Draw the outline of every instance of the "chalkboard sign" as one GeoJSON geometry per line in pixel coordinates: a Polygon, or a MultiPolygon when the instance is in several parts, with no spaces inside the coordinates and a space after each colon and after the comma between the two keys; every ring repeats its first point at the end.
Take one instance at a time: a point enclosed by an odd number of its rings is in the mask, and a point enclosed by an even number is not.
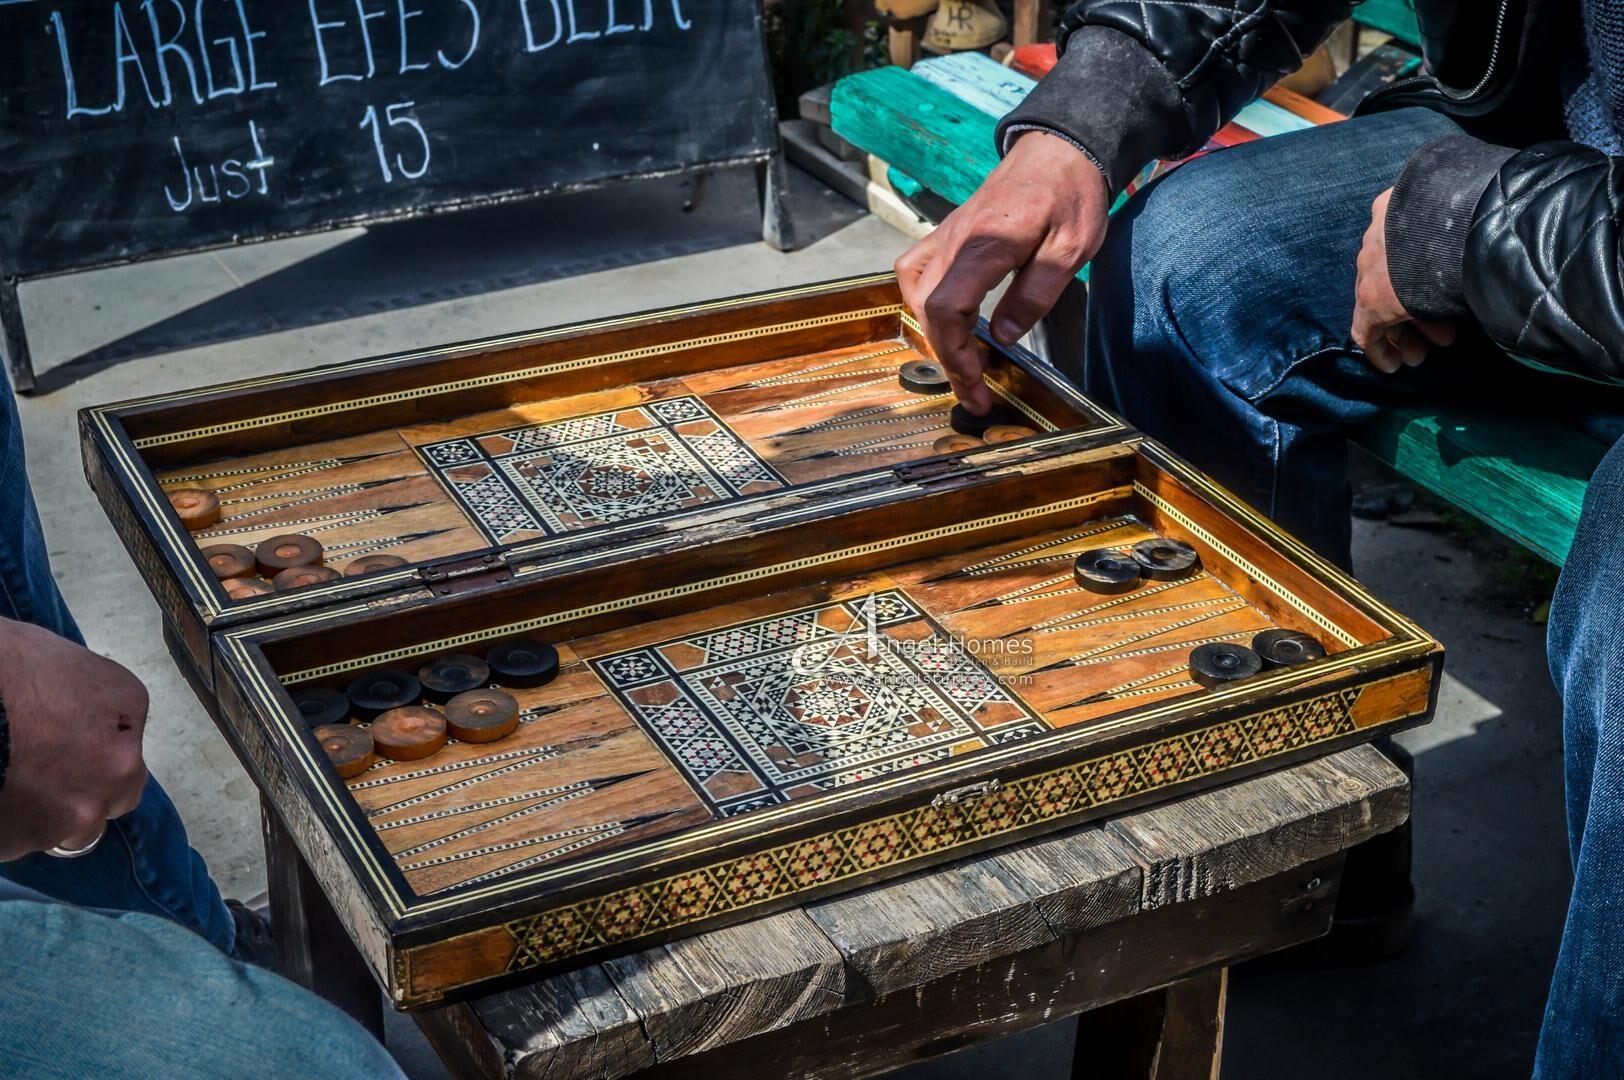
{"type": "Polygon", "coordinates": [[[0,0],[0,269],[6,280],[0,315],[15,311],[15,281],[42,274],[704,167],[770,161],[779,148],[758,0],[0,0]]]}

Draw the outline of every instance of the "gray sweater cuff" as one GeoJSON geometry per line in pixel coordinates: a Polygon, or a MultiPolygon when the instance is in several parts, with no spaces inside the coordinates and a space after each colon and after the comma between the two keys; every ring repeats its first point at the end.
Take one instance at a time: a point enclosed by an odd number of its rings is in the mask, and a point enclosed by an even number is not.
{"type": "Polygon", "coordinates": [[[1455,321],[1469,315],[1463,288],[1465,247],[1476,206],[1502,164],[1516,151],[1462,135],[1447,135],[1422,144],[1408,159],[1394,186],[1386,215],[1385,236],[1389,276],[1396,296],[1413,318],[1455,321]]]}
{"type": "Polygon", "coordinates": [[[1078,147],[1101,168],[1113,195],[1122,189],[1144,165],[1155,158],[1178,152],[1190,141],[1190,126],[1173,76],[1140,42],[1123,32],[1099,26],[1083,26],[1069,36],[1058,63],[1017,108],[1003,118],[996,129],[999,153],[1006,153],[1013,137],[1026,130],[1043,130],[1059,136],[1078,147]]]}

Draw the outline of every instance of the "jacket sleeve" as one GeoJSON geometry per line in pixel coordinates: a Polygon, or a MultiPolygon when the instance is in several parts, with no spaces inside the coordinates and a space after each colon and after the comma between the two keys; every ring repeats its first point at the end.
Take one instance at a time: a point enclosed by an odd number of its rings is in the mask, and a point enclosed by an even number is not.
{"type": "Polygon", "coordinates": [[[1114,193],[1151,159],[1183,157],[1198,150],[1216,130],[1281,77],[1299,68],[1306,56],[1355,8],[1353,0],[1081,0],[1064,14],[1057,40],[1060,60],[1023,103],[1001,121],[997,136],[1001,152],[1020,131],[1043,129],[1071,141],[1102,169],[1114,193]]]}
{"type": "Polygon", "coordinates": [[[1495,343],[1518,358],[1565,372],[1610,381],[1624,381],[1624,160],[1572,142],[1546,142],[1518,151],[1482,143],[1465,136],[1449,136],[1424,145],[1414,153],[1396,182],[1386,224],[1389,275],[1405,309],[1420,318],[1475,318],[1495,343]]]}

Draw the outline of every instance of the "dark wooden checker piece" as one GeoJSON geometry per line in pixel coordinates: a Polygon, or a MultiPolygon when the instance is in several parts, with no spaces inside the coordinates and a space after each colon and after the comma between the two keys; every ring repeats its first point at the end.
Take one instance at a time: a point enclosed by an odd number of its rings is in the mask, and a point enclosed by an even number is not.
{"type": "Polygon", "coordinates": [[[1263,669],[1263,662],[1258,653],[1246,646],[1224,642],[1215,642],[1199,646],[1191,652],[1189,664],[1192,679],[1200,685],[1211,688],[1253,677],[1263,669]]]}
{"type": "Polygon", "coordinates": [[[341,778],[348,779],[361,774],[373,763],[374,741],[369,731],[351,724],[332,724],[317,727],[312,733],[341,778]]]}
{"type": "Polygon", "coordinates": [[[344,566],[343,574],[347,577],[355,577],[402,567],[409,565],[407,560],[400,556],[384,553],[357,557],[344,566]]]}
{"type": "Polygon", "coordinates": [[[356,676],[347,686],[345,692],[351,703],[352,715],[359,720],[371,720],[389,710],[416,703],[421,697],[421,687],[418,679],[410,673],[381,669],[375,669],[356,676]]]}
{"type": "Polygon", "coordinates": [[[342,576],[336,571],[326,566],[296,566],[278,572],[272,580],[273,590],[280,592],[303,588],[313,585],[339,580],[342,576]]]}
{"type": "Polygon", "coordinates": [[[491,671],[487,663],[479,657],[471,654],[451,654],[428,661],[417,671],[425,699],[443,704],[464,693],[483,686],[490,677],[491,671]]]}
{"type": "Polygon", "coordinates": [[[319,565],[324,561],[324,554],[321,544],[313,538],[302,534],[284,534],[269,538],[255,547],[256,562],[261,573],[267,577],[273,577],[282,570],[297,567],[319,565]]]}
{"type": "Polygon", "coordinates": [[[272,594],[274,590],[270,583],[257,578],[234,578],[221,583],[230,599],[235,600],[242,600],[272,594]]]}
{"type": "Polygon", "coordinates": [[[345,694],[329,688],[309,688],[295,691],[290,695],[303,720],[313,728],[348,723],[351,703],[345,694]]]}
{"type": "Polygon", "coordinates": [[[195,488],[183,488],[168,492],[167,497],[172,507],[184,526],[191,532],[205,529],[219,521],[222,515],[222,509],[218,498],[213,492],[195,488]]]}
{"type": "Polygon", "coordinates": [[[1194,573],[1200,566],[1200,555],[1190,544],[1174,539],[1157,537],[1134,544],[1132,554],[1146,578],[1159,581],[1168,581],[1180,579],[1194,573]]]}
{"type": "Polygon", "coordinates": [[[1141,581],[1141,568],[1132,557],[1114,549],[1102,548],[1084,552],[1077,557],[1074,564],[1074,577],[1078,584],[1089,591],[1105,594],[1123,593],[1131,589],[1141,581]]]}
{"type": "Polygon", "coordinates": [[[490,668],[493,680],[499,687],[530,688],[544,685],[556,677],[559,669],[559,656],[555,646],[538,640],[521,638],[502,642],[487,650],[486,661],[490,668]]]}
{"type": "Polygon", "coordinates": [[[945,367],[937,361],[925,359],[919,359],[902,364],[899,370],[899,381],[902,387],[910,392],[924,394],[933,394],[945,392],[951,387],[945,367]]]}
{"type": "Polygon", "coordinates": [[[1275,628],[1260,632],[1253,639],[1250,647],[1261,656],[1265,668],[1273,669],[1318,660],[1327,655],[1324,646],[1313,637],[1303,632],[1281,628],[1275,628]]]}
{"type": "Polygon", "coordinates": [[[445,714],[448,727],[452,735],[462,741],[478,743],[495,741],[509,735],[518,727],[520,709],[516,699],[502,690],[490,688],[481,688],[458,695],[447,704],[445,714]]]}
{"type": "Polygon", "coordinates": [[[961,402],[955,404],[950,411],[949,423],[953,430],[961,434],[983,439],[989,429],[1001,426],[1018,426],[1018,417],[1008,407],[995,403],[986,415],[978,416],[972,413],[961,402]]]}
{"type": "Polygon", "coordinates": [[[446,718],[436,710],[421,706],[404,706],[384,713],[374,720],[370,729],[375,751],[381,756],[396,760],[416,760],[432,755],[444,746],[448,737],[446,718]]]}
{"type": "Polygon", "coordinates": [[[201,553],[215,577],[223,581],[237,578],[252,577],[256,572],[256,560],[253,552],[244,546],[235,544],[216,544],[203,547],[201,553]]]}

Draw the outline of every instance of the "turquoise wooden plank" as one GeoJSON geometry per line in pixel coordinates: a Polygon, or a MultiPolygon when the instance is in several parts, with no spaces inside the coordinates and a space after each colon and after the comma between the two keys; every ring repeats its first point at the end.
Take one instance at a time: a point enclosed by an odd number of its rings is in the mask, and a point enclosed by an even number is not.
{"type": "Polygon", "coordinates": [[[1402,474],[1556,565],[1561,565],[1570,549],[1588,481],[1607,447],[1555,420],[1511,413],[1434,411],[1406,408],[1388,410],[1360,430],[1354,441],[1402,474]]]}
{"type": "Polygon", "coordinates": [[[1007,67],[978,52],[962,52],[924,60],[914,65],[910,70],[921,78],[948,91],[966,102],[995,117],[1000,117],[1019,105],[1036,85],[1036,81],[1023,73],[1007,67]]]}
{"type": "Polygon", "coordinates": [[[995,118],[949,92],[899,67],[889,66],[851,75],[836,83],[831,98],[832,125],[837,134],[953,202],[961,203],[968,199],[999,160],[994,145],[995,118]]]}
{"type": "Polygon", "coordinates": [[[904,198],[911,198],[924,190],[924,185],[918,181],[893,167],[887,167],[887,179],[893,189],[904,198]]]}
{"type": "Polygon", "coordinates": [[[1421,43],[1419,29],[1415,13],[1409,0],[1366,0],[1354,9],[1351,18],[1357,23],[1381,30],[1415,47],[1419,47],[1421,43]]]}

